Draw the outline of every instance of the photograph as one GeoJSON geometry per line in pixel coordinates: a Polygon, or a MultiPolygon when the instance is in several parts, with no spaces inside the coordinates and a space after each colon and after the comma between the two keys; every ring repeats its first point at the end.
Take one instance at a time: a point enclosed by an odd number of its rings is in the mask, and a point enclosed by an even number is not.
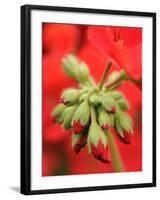
{"type": "Polygon", "coordinates": [[[83,174],[142,171],[142,83],[143,79],[142,74],[142,28],[123,27],[111,26],[100,26],[65,24],[43,23],[42,29],[43,37],[42,43],[43,49],[43,110],[43,149],[42,176],[66,175],[83,174]]]}
{"type": "Polygon", "coordinates": [[[23,5],[21,9],[21,194],[35,194],[88,191],[145,187],[154,187],[156,183],[156,66],[156,13],[116,10],[108,10],[84,8],[61,7],[33,5],[23,5]]]}

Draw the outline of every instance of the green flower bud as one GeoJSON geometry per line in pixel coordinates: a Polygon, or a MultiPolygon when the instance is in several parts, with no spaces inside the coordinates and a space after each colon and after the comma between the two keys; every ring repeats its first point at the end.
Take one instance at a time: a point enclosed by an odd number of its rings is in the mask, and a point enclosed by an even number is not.
{"type": "Polygon", "coordinates": [[[92,122],[89,128],[88,141],[87,140],[89,152],[91,152],[91,145],[94,145],[96,148],[99,142],[100,140],[105,148],[106,147],[108,142],[107,139],[107,138],[101,127],[95,122],[92,122]]]}
{"type": "Polygon", "coordinates": [[[78,90],[73,88],[69,88],[65,90],[64,90],[61,96],[62,100],[63,98],[64,103],[71,103],[72,104],[77,102],[79,98],[80,94],[78,90]]]}
{"type": "Polygon", "coordinates": [[[88,80],[89,76],[89,71],[88,67],[85,63],[81,62],[82,63],[79,63],[78,67],[77,67],[75,72],[76,78],[78,81],[82,83],[88,80]]]}
{"type": "Polygon", "coordinates": [[[94,106],[96,106],[101,103],[101,97],[94,93],[94,94],[91,95],[89,99],[90,104],[94,106]]]}
{"type": "Polygon", "coordinates": [[[114,112],[112,113],[116,112],[116,106],[115,102],[113,98],[107,95],[103,95],[102,98],[102,104],[105,110],[109,111],[110,112],[114,112]]]}
{"type": "Polygon", "coordinates": [[[115,71],[111,73],[108,78],[107,83],[108,84],[112,82],[118,78],[120,73],[119,71],[115,71]]]}
{"type": "Polygon", "coordinates": [[[123,94],[122,93],[117,91],[112,91],[114,92],[110,92],[110,96],[115,100],[119,100],[119,99],[123,98],[123,94]]]}
{"type": "Polygon", "coordinates": [[[109,129],[110,128],[112,124],[110,115],[104,110],[105,109],[101,107],[101,108],[98,109],[98,122],[100,126],[104,129],[109,129]]]}
{"type": "Polygon", "coordinates": [[[87,101],[83,101],[78,107],[75,112],[72,120],[72,125],[75,125],[73,124],[79,121],[80,122],[82,126],[86,127],[88,125],[90,118],[90,109],[89,105],[87,101]]]}
{"type": "Polygon", "coordinates": [[[127,100],[123,98],[124,99],[119,99],[117,102],[117,103],[120,107],[122,110],[128,110],[129,109],[129,105],[127,100]]]}
{"type": "Polygon", "coordinates": [[[65,73],[69,76],[73,78],[75,78],[75,70],[79,63],[78,59],[73,55],[71,54],[70,53],[67,57],[62,59],[62,63],[64,68],[65,73]]]}
{"type": "Polygon", "coordinates": [[[66,107],[64,104],[61,103],[59,104],[52,110],[51,115],[53,117],[55,117],[57,122],[60,122],[60,119],[62,114],[66,107]]]}
{"type": "Polygon", "coordinates": [[[124,137],[123,132],[125,131],[129,133],[133,133],[133,123],[131,118],[127,113],[123,112],[119,112],[115,114],[115,126],[119,134],[122,138],[124,137]]]}
{"type": "Polygon", "coordinates": [[[63,121],[63,126],[65,130],[67,130],[71,128],[71,124],[74,113],[77,107],[76,105],[72,106],[69,106],[65,108],[64,112],[63,112],[61,117],[61,121],[63,121]]]}

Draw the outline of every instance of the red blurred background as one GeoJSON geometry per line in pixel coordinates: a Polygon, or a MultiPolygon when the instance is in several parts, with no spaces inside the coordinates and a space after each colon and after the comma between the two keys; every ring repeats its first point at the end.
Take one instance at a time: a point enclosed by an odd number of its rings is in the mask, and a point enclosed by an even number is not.
{"type": "MultiPolygon", "coordinates": [[[[75,54],[89,65],[91,76],[98,82],[108,61],[107,58],[96,49],[88,38],[88,28],[92,26],[80,25],[56,24],[44,23],[42,27],[43,31],[43,84],[43,135],[42,176],[65,175],[81,174],[102,173],[113,172],[112,164],[104,164],[97,160],[90,154],[88,152],[87,148],[84,148],[77,156],[71,147],[71,132],[63,130],[60,125],[53,123],[50,115],[53,108],[58,103],[60,94],[63,89],[72,86],[72,87],[77,85],[77,83],[66,75],[61,64],[61,59],[70,52],[75,54]]],[[[129,113],[132,117],[134,122],[134,135],[132,139],[132,143],[128,145],[122,143],[115,137],[119,149],[124,163],[125,169],[127,172],[136,171],[142,171],[142,119],[141,115],[142,111],[142,95],[140,90],[130,82],[127,81],[118,89],[123,91],[130,104],[130,108],[129,113]]],[[[111,71],[117,69],[114,65],[111,71]]]]}

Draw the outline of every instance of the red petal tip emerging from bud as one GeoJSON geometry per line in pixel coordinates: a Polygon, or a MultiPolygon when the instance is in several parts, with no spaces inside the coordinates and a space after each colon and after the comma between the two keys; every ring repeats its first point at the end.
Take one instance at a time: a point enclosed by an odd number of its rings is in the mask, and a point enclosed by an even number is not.
{"type": "Polygon", "coordinates": [[[108,123],[105,124],[101,126],[103,127],[101,128],[105,129],[109,129],[110,127],[108,123]]]}
{"type": "Polygon", "coordinates": [[[122,143],[127,144],[131,144],[131,133],[127,132],[124,130],[123,131],[123,137],[124,135],[123,139],[115,129],[115,132],[118,137],[122,143]]]}
{"type": "Polygon", "coordinates": [[[83,131],[85,127],[82,125],[80,121],[76,121],[73,123],[73,127],[72,127],[75,134],[77,134],[83,131]]]}
{"type": "Polygon", "coordinates": [[[76,154],[77,152],[77,155],[86,144],[87,142],[87,135],[83,135],[85,136],[81,137],[77,144],[74,145],[74,150],[76,154]]]}
{"type": "Polygon", "coordinates": [[[75,154],[76,152],[78,154],[81,150],[81,146],[78,144],[77,143],[74,147],[75,154]]]}
{"type": "Polygon", "coordinates": [[[68,102],[63,99],[59,99],[58,103],[59,103],[68,104],[66,103],[68,102]]]}
{"type": "Polygon", "coordinates": [[[102,143],[100,140],[98,144],[96,148],[92,143],[91,148],[91,150],[94,157],[104,163],[110,163],[110,159],[108,153],[108,146],[105,148],[102,143]]]}
{"type": "Polygon", "coordinates": [[[113,113],[117,112],[116,111],[116,106],[113,106],[110,112],[113,113]]]}
{"type": "Polygon", "coordinates": [[[124,133],[124,142],[127,144],[131,144],[131,133],[126,132],[125,130],[124,133]]]}

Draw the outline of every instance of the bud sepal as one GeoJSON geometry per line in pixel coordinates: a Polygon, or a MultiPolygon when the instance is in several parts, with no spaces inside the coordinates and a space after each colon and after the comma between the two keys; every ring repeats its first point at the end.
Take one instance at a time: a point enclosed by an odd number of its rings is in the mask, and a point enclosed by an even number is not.
{"type": "Polygon", "coordinates": [[[59,104],[52,110],[51,115],[52,119],[55,119],[52,121],[61,122],[60,118],[61,120],[61,116],[66,107],[63,103],[61,103],[59,104]]]}
{"type": "Polygon", "coordinates": [[[64,111],[61,116],[61,119],[60,119],[63,123],[63,127],[66,131],[67,130],[71,129],[72,126],[71,125],[72,119],[75,111],[77,107],[76,105],[72,105],[74,106],[70,106],[66,107],[64,111]]]}
{"type": "Polygon", "coordinates": [[[67,103],[73,104],[77,102],[79,99],[80,94],[78,90],[73,88],[67,88],[69,89],[65,89],[62,94],[61,97],[61,98],[65,105],[66,102],[67,103]]]}
{"type": "Polygon", "coordinates": [[[82,102],[78,107],[75,112],[73,117],[72,122],[73,131],[76,133],[80,132],[89,124],[90,118],[90,107],[87,100],[86,100],[82,102]]]}
{"type": "Polygon", "coordinates": [[[133,127],[132,129],[133,124],[132,120],[127,113],[121,112],[120,112],[116,114],[115,121],[115,132],[116,134],[120,139],[123,143],[130,144],[131,142],[131,136],[133,133],[133,127]]]}

